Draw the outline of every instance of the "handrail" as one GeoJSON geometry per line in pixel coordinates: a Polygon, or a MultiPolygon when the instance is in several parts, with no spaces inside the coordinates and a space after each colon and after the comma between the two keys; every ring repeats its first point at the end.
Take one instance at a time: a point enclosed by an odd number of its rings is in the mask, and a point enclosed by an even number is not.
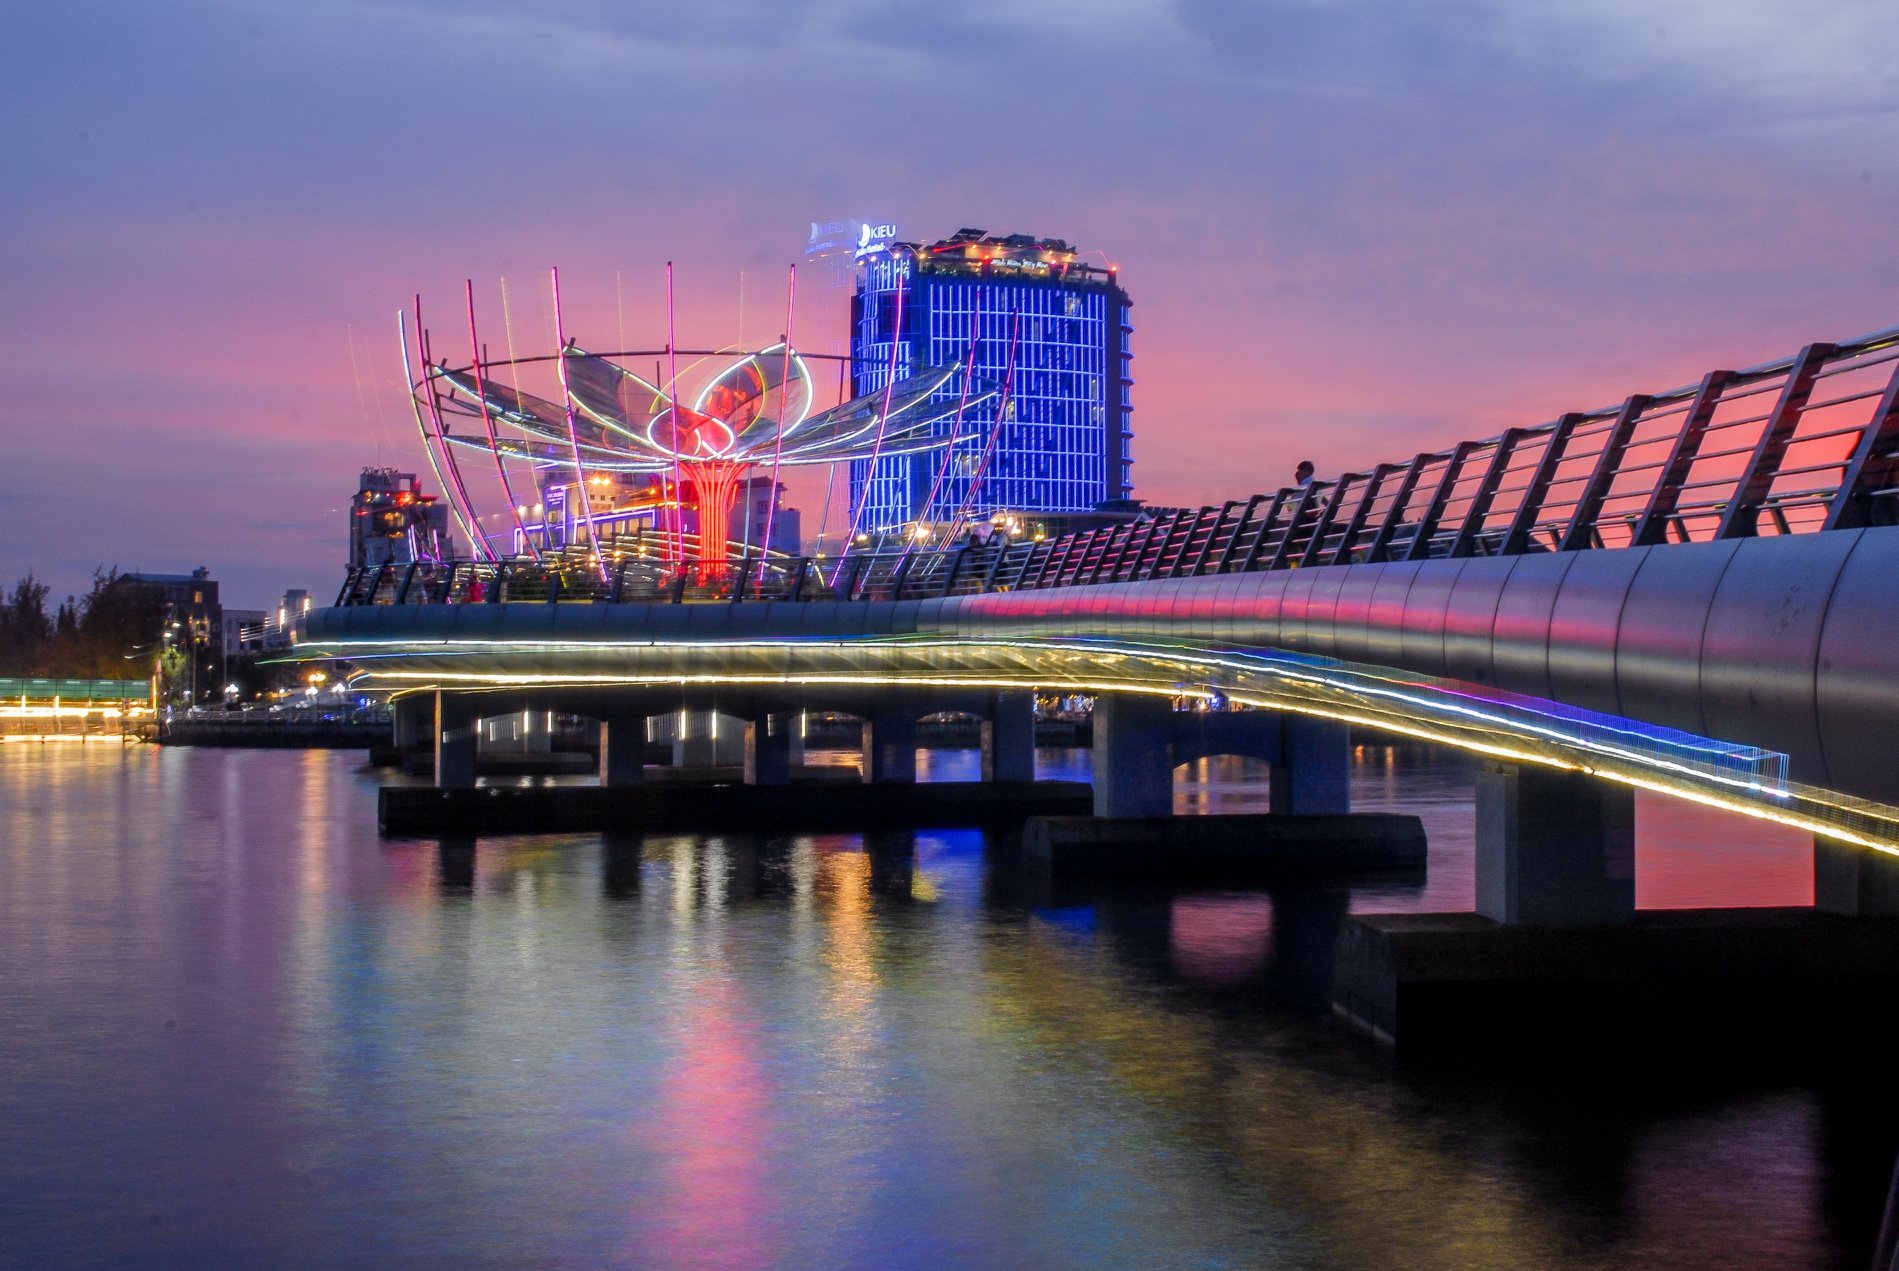
{"type": "Polygon", "coordinates": [[[1322,480],[1201,508],[1148,512],[1036,542],[974,532],[931,549],[895,548],[831,556],[703,557],[670,562],[615,556],[604,580],[587,552],[483,562],[391,564],[349,570],[337,606],[531,602],[548,604],[861,601],[911,599],[1405,559],[1598,550],[1899,523],[1899,340],[1897,327],[1838,344],[1813,342],[1794,355],[1737,371],[1713,370],[1694,383],[1620,402],[1322,480]],[[1724,408],[1769,393],[1774,406],[1723,418],[1724,408]],[[1816,402],[1815,382],[1847,377],[1816,402]],[[1728,434],[1717,449],[1702,446],[1715,433],[1728,434]]]}

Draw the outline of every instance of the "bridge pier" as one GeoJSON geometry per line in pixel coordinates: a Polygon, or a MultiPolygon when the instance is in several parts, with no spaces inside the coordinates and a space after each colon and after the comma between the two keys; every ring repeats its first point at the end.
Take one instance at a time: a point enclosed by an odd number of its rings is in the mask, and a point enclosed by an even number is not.
{"type": "Polygon", "coordinates": [[[1030,690],[997,690],[992,695],[990,715],[982,722],[981,737],[982,759],[982,779],[987,782],[1008,781],[1034,781],[1034,693],[1030,690]]]}
{"type": "Polygon", "coordinates": [[[1582,773],[1529,765],[1491,764],[1478,774],[1476,790],[1476,912],[1501,924],[1572,927],[1627,923],[1635,913],[1634,789],[1582,773]]]}
{"type": "MultiPolygon", "coordinates": [[[[1350,812],[1350,727],[1342,722],[1282,711],[1275,716],[1279,731],[1279,759],[1273,766],[1269,795],[1270,811],[1276,814],[1307,815],[1343,814],[1350,812]]],[[[1234,718],[1264,715],[1263,724],[1274,719],[1273,715],[1262,712],[1249,712],[1234,718]]]]}
{"type": "Polygon", "coordinates": [[[862,730],[862,779],[865,784],[915,783],[916,777],[917,716],[912,706],[896,709],[880,710],[873,708],[865,715],[862,730]]]}
{"type": "Polygon", "coordinates": [[[746,722],[743,782],[747,785],[762,786],[784,786],[790,783],[794,741],[798,735],[799,716],[795,713],[758,711],[746,722]]]}
{"type": "Polygon", "coordinates": [[[422,748],[432,730],[433,702],[427,696],[413,695],[396,700],[392,706],[392,745],[405,753],[422,748]]]}
{"type": "Polygon", "coordinates": [[[1172,784],[1174,713],[1169,698],[1136,693],[1104,693],[1097,697],[1093,715],[1094,815],[1098,818],[1138,818],[1170,816],[1174,805],[1172,784]]]}
{"type": "Polygon", "coordinates": [[[1814,908],[1827,912],[1858,917],[1899,916],[1899,857],[1828,839],[1815,837],[1814,908]]]}
{"type": "Polygon", "coordinates": [[[435,786],[442,789],[472,788],[475,784],[479,712],[474,695],[438,692],[435,698],[435,786]]]}
{"type": "Polygon", "coordinates": [[[608,708],[599,714],[598,784],[608,787],[640,786],[644,780],[644,756],[647,734],[647,718],[644,712],[625,708],[608,708]]]}
{"type": "Polygon", "coordinates": [[[729,717],[722,717],[716,710],[682,710],[675,720],[676,734],[673,747],[673,764],[679,768],[737,767],[744,763],[744,730],[729,717]]]}

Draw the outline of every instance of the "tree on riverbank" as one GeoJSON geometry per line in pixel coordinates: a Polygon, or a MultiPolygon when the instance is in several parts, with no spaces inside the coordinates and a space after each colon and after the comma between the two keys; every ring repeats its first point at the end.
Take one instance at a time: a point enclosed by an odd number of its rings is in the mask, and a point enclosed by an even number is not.
{"type": "Polygon", "coordinates": [[[115,568],[95,570],[91,591],[82,598],[69,597],[50,617],[45,609],[50,590],[30,572],[19,580],[0,606],[0,675],[125,679],[139,679],[149,676],[160,644],[163,615],[160,599],[152,589],[122,574],[115,568]]]}

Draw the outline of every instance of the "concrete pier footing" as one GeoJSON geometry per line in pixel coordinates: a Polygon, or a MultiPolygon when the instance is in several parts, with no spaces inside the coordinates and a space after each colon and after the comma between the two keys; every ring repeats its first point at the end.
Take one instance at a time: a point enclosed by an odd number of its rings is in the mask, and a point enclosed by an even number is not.
{"type": "Polygon", "coordinates": [[[1024,859],[1055,877],[1211,877],[1238,880],[1335,873],[1422,871],[1426,863],[1426,838],[1417,816],[1372,813],[1300,815],[1283,814],[1129,818],[1071,817],[1034,817],[1024,826],[1024,859]]]}
{"type": "Polygon", "coordinates": [[[1073,815],[1085,812],[1090,798],[1086,784],[1067,782],[1008,783],[950,782],[913,785],[830,782],[773,786],[650,781],[633,786],[491,786],[475,788],[385,787],[379,791],[379,821],[384,833],[408,835],[622,831],[635,826],[644,831],[748,830],[785,833],[1019,824],[1034,815],[1073,815]]]}
{"type": "Polygon", "coordinates": [[[1633,790],[1580,772],[1494,764],[1478,775],[1477,791],[1476,913],[1385,915],[1347,919],[1339,931],[1332,996],[1335,1013],[1378,1038],[1408,1047],[1489,1046],[1499,1039],[1538,1046],[1688,1030],[1704,1037],[1749,1034],[1760,1045],[1820,1032],[1884,1035],[1890,1028],[1883,1005],[1899,987],[1899,858],[1821,839],[1815,846],[1815,907],[1636,911],[1633,790]]]}
{"type": "Polygon", "coordinates": [[[1815,838],[1815,907],[1828,912],[1853,916],[1899,916],[1899,857],[1831,840],[1815,838]]]}
{"type": "Polygon", "coordinates": [[[1539,1048],[1688,1034],[1705,1039],[1746,1035],[1753,1046],[1810,1045],[1817,1034],[1890,1032],[1889,1004],[1899,985],[1899,918],[1853,918],[1804,908],[1640,911],[1625,923],[1590,928],[1505,925],[1476,914],[1377,915],[1346,919],[1338,935],[1332,996],[1334,1013],[1355,1027],[1408,1050],[1516,1046],[1539,1048]]]}
{"type": "Polygon", "coordinates": [[[1549,926],[1588,926],[1628,922],[1635,913],[1634,790],[1584,773],[1525,765],[1491,764],[1478,774],[1476,790],[1476,905],[1478,913],[1498,923],[1549,926]]]}

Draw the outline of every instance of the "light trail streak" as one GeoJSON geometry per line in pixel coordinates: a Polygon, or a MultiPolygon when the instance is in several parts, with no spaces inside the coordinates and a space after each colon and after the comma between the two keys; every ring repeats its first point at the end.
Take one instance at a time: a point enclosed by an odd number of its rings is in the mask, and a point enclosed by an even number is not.
{"type": "Polygon", "coordinates": [[[1478,707],[1468,694],[1421,686],[1405,691],[1367,667],[1317,666],[1175,646],[1083,641],[972,641],[890,638],[858,640],[707,641],[611,641],[349,640],[316,642],[305,658],[346,658],[362,666],[369,681],[401,688],[486,689],[748,685],[943,688],[1054,687],[1077,692],[1125,692],[1226,701],[1262,709],[1290,711],[1431,741],[1500,760],[1569,769],[1899,855],[1899,809],[1759,776],[1751,777],[1695,756],[1719,750],[1721,743],[1663,729],[1638,750],[1623,739],[1641,730],[1611,728],[1605,720],[1573,719],[1565,730],[1519,699],[1478,707]],[[560,672],[506,669],[506,661],[562,657],[582,665],[560,672]],[[381,666],[384,661],[407,662],[413,669],[381,666]],[[778,669],[759,670],[762,660],[774,661],[778,669]],[[1610,736],[1589,737],[1591,726],[1610,736]]]}

